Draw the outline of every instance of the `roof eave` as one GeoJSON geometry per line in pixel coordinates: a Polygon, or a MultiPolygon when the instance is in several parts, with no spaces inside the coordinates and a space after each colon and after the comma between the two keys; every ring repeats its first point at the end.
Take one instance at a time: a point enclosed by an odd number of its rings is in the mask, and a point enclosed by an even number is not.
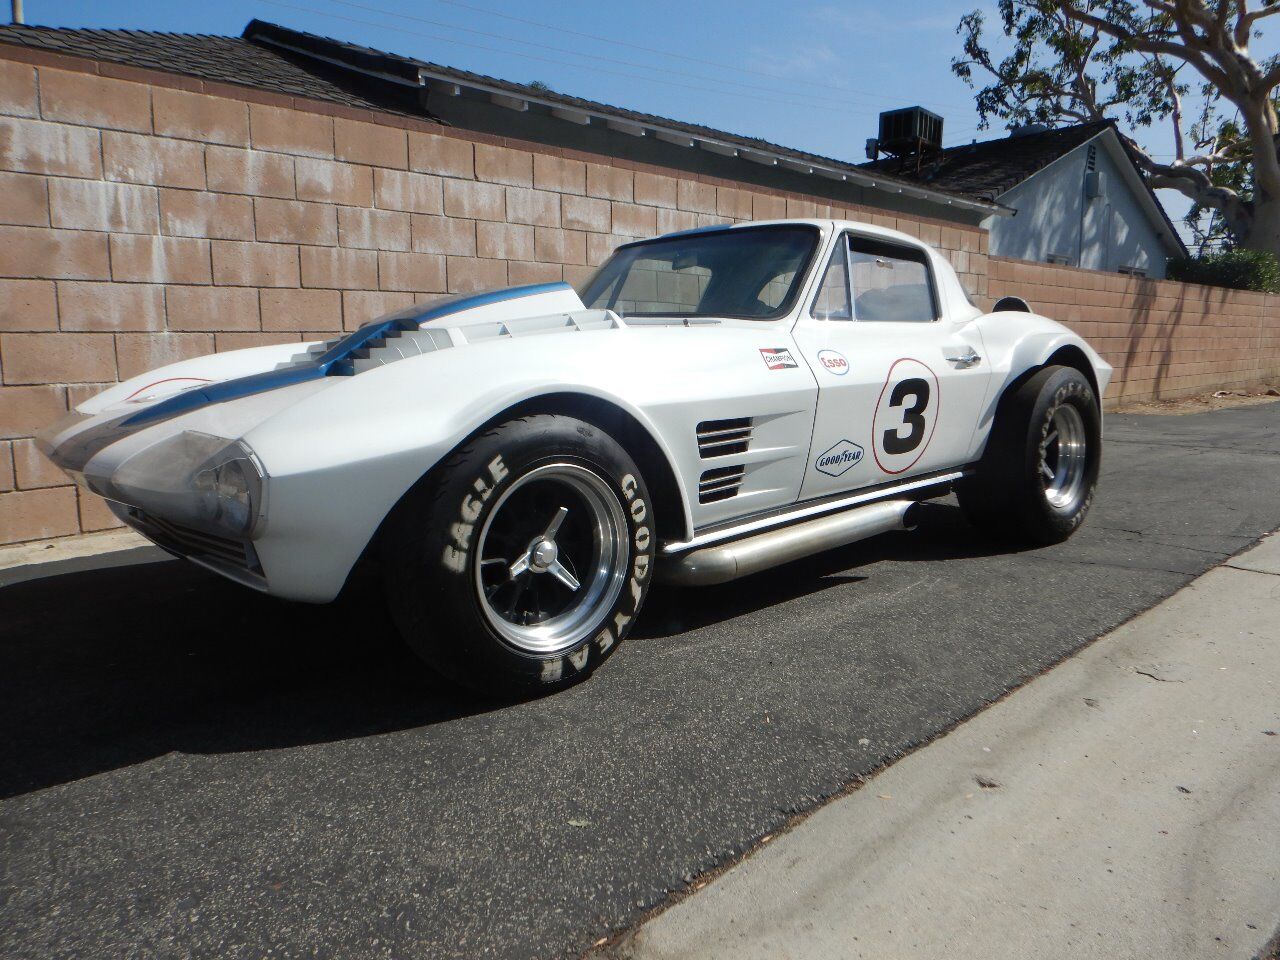
{"type": "Polygon", "coordinates": [[[856,168],[826,164],[759,147],[746,147],[728,140],[648,121],[641,123],[628,116],[580,103],[569,105],[555,99],[524,91],[517,94],[507,87],[459,78],[454,73],[420,68],[420,81],[430,89],[442,89],[455,96],[465,88],[486,95],[494,102],[512,109],[526,110],[531,103],[546,108],[556,117],[581,124],[597,120],[613,128],[639,136],[651,136],[674,145],[703,149],[722,156],[737,157],[803,174],[812,175],[988,215],[1010,216],[1014,212],[1003,204],[975,200],[880,177],[856,168]]]}
{"type": "MultiPolygon", "coordinates": [[[[640,121],[635,116],[577,99],[570,104],[557,97],[547,96],[517,84],[489,84],[454,72],[418,66],[415,86],[457,97],[464,90],[476,91],[498,106],[524,113],[532,103],[544,108],[557,119],[582,125],[597,121],[616,131],[639,137],[651,136],[673,145],[704,150],[708,152],[829,179],[984,215],[1010,216],[1014,211],[998,203],[973,199],[888,178],[858,169],[855,165],[831,164],[760,146],[750,147],[700,131],[694,132],[650,118],[640,121]]],[[[244,35],[258,42],[385,82],[414,86],[406,77],[355,63],[336,50],[330,56],[317,49],[325,40],[306,35],[306,43],[293,43],[281,36],[287,29],[256,21],[247,26],[244,35]]]]}

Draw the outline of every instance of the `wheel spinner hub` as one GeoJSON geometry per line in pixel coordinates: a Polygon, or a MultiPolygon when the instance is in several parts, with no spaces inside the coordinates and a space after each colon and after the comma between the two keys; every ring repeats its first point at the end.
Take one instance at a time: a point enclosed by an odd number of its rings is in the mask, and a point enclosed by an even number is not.
{"type": "Polygon", "coordinates": [[[578,463],[552,463],[534,469],[516,479],[494,506],[480,529],[475,580],[481,613],[504,642],[522,654],[547,655],[572,648],[594,634],[622,592],[630,558],[627,518],[617,495],[602,477],[578,463]]]}

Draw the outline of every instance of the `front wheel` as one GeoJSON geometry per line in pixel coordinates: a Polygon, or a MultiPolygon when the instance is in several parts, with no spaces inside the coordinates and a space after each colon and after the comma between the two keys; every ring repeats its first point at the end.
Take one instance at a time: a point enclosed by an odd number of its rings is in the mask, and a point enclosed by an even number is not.
{"type": "Polygon", "coordinates": [[[974,476],[959,484],[956,495],[967,518],[977,526],[1026,543],[1049,544],[1065,541],[1084,521],[1096,491],[1101,459],[1101,419],[1098,402],[1088,378],[1072,367],[1050,366],[1036,372],[1001,401],[984,456],[974,476]]]}
{"type": "Polygon", "coordinates": [[[390,519],[383,567],[389,605],[402,634],[424,660],[454,680],[484,693],[525,694],[561,687],[591,674],[628,634],[648,592],[656,541],[648,492],[638,468],[617,442],[593,425],[566,416],[538,415],[509,421],[474,438],[409,495],[390,519]]]}

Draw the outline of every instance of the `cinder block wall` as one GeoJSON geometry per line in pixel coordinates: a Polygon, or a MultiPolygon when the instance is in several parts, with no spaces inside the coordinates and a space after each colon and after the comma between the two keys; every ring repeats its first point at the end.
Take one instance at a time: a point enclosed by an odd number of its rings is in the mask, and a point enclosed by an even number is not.
{"type": "Polygon", "coordinates": [[[402,306],[448,294],[552,280],[582,281],[621,241],[721,222],[790,216],[859,217],[908,231],[946,249],[974,292],[984,292],[986,234],[976,229],[892,216],[789,194],[451,129],[433,123],[0,45],[0,544],[104,529],[117,524],[100,500],[69,485],[35,450],[31,435],[107,384],[179,359],[246,346],[322,338],[402,306]]]}
{"type": "Polygon", "coordinates": [[[1220,389],[1241,388],[1268,381],[1280,381],[1280,296],[1156,280],[993,257],[989,258],[989,296],[984,302],[1006,295],[1022,296],[1036,311],[1063,322],[1087,339],[1116,370],[1105,400],[1111,409],[1138,400],[1174,398],[1220,389]]]}

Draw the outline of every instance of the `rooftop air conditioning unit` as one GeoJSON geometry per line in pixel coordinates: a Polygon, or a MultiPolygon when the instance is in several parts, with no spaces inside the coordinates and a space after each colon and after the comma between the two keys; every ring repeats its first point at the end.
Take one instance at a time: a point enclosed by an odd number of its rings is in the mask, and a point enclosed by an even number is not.
{"type": "Polygon", "coordinates": [[[879,122],[878,147],[880,151],[900,156],[941,148],[944,118],[920,106],[881,112],[879,122]]]}

